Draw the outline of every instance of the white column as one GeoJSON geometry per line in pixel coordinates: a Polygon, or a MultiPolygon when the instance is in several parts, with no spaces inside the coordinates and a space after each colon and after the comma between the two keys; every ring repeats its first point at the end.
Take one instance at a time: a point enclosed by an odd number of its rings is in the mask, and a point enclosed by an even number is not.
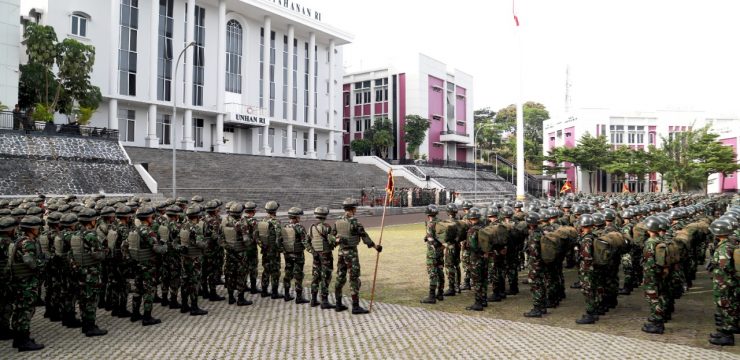
{"type": "Polygon", "coordinates": [[[287,143],[288,154],[286,154],[290,157],[296,157],[296,149],[293,148],[293,141],[294,143],[293,136],[293,126],[294,125],[291,124],[287,125],[287,132],[288,130],[287,136],[288,145],[287,143]]]}
{"type": "Polygon", "coordinates": [[[118,130],[118,117],[117,119],[118,111],[118,104],[117,99],[110,99],[109,102],[109,110],[108,129],[111,130],[118,130]]]}
{"type": "Polygon", "coordinates": [[[315,132],[315,128],[310,126],[309,130],[308,141],[308,145],[307,154],[309,158],[316,159],[317,157],[316,151],[314,151],[315,142],[314,140],[315,132]]]}
{"type": "Polygon", "coordinates": [[[159,140],[157,137],[156,130],[157,106],[150,103],[148,111],[148,135],[145,139],[145,146],[152,148],[159,148],[159,140]]]}
{"type": "Polygon", "coordinates": [[[314,61],[316,54],[315,48],[316,42],[316,38],[315,33],[311,32],[309,36],[309,70],[308,83],[309,93],[308,122],[309,126],[315,126],[316,120],[314,114],[316,106],[315,95],[315,91],[314,90],[315,86],[315,82],[314,78],[315,74],[315,68],[314,61]]]}
{"type": "Polygon", "coordinates": [[[224,148],[223,137],[224,119],[223,110],[224,112],[226,58],[225,54],[226,50],[226,4],[225,0],[219,0],[218,15],[218,49],[217,60],[218,64],[217,71],[217,110],[222,113],[217,115],[216,132],[216,142],[214,145],[214,152],[223,152],[224,148]]]}
{"type": "Polygon", "coordinates": [[[336,95],[335,72],[335,50],[336,46],[334,38],[329,43],[329,97],[329,104],[328,108],[329,114],[329,126],[330,130],[329,135],[329,150],[326,158],[329,160],[336,160],[335,143],[334,145],[336,130],[336,113],[335,115],[336,105],[335,101],[336,95]]]}
{"type": "MultiPolygon", "coordinates": [[[[189,108],[192,104],[193,67],[193,47],[189,47],[186,51],[186,64],[183,70],[185,74],[185,79],[183,99],[183,103],[189,108]]],[[[184,129],[183,133],[182,148],[186,150],[194,150],[194,142],[192,136],[192,110],[186,110],[183,117],[184,129]]],[[[187,3],[187,12],[186,41],[186,45],[194,40],[195,8],[195,0],[192,0],[187,3]]]]}
{"type": "Polygon", "coordinates": [[[158,55],[158,38],[159,34],[158,30],[159,8],[159,2],[152,0],[150,8],[150,22],[149,45],[150,56],[149,57],[149,68],[150,72],[149,81],[149,99],[153,102],[157,100],[157,93],[158,55]]]}
{"type": "MultiPolygon", "coordinates": [[[[264,76],[263,81],[263,108],[266,109],[268,116],[269,114],[270,79],[269,76],[270,71],[271,33],[271,19],[269,16],[265,16],[263,25],[264,33],[263,67],[263,72],[264,76]]],[[[260,145],[263,155],[271,155],[271,150],[269,146],[268,137],[269,130],[268,127],[264,127],[263,132],[262,142],[260,145]]]]}
{"type": "MultiPolygon", "coordinates": [[[[395,102],[393,91],[393,75],[389,72],[387,80],[388,82],[388,117],[392,124],[394,121],[394,116],[396,116],[395,120],[395,124],[400,124],[401,120],[400,117],[400,113],[394,112],[393,108],[394,100],[395,102]]],[[[401,152],[401,144],[403,140],[403,135],[399,126],[397,127],[398,131],[396,134],[396,141],[393,146],[397,149],[399,159],[406,158],[406,154],[401,152]]]]}

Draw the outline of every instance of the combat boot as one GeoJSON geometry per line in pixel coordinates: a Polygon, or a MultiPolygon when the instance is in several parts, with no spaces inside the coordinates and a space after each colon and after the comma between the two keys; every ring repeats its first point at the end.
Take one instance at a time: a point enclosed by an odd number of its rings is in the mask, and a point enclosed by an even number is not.
{"type": "Polygon", "coordinates": [[[359,299],[358,295],[352,295],[352,313],[353,315],[358,314],[367,314],[370,312],[366,309],[361,307],[359,303],[359,299]]]}
{"type": "Polygon", "coordinates": [[[227,289],[228,297],[228,304],[235,304],[236,302],[236,297],[235,299],[233,290],[229,289],[227,289]]]}
{"type": "Polygon", "coordinates": [[[204,299],[207,299],[208,297],[208,292],[205,290],[206,288],[204,284],[201,284],[201,287],[198,293],[198,295],[204,299]]]}
{"type": "Polygon", "coordinates": [[[734,346],[734,335],[721,332],[710,334],[709,343],[720,346],[734,346]]]}
{"type": "Polygon", "coordinates": [[[476,301],[473,305],[466,307],[466,310],[477,311],[483,311],[484,308],[481,302],[480,301],[476,301]]]}
{"type": "Polygon", "coordinates": [[[73,311],[74,312],[69,312],[64,314],[64,317],[62,321],[62,325],[68,328],[79,328],[83,325],[82,324],[80,320],[76,318],[75,312],[73,311]]]}
{"type": "Polygon", "coordinates": [[[59,307],[55,307],[51,309],[52,311],[49,317],[49,320],[52,322],[58,322],[62,320],[62,315],[60,310],[59,307]]]}
{"type": "Polygon", "coordinates": [[[178,309],[182,306],[178,303],[177,298],[177,294],[175,293],[171,293],[171,296],[169,302],[169,308],[172,309],[178,309]]]}
{"type": "Polygon", "coordinates": [[[188,295],[183,292],[182,295],[182,304],[180,308],[180,312],[183,314],[190,312],[191,309],[188,303],[189,303],[189,295],[188,295]]]}
{"type": "Polygon", "coordinates": [[[536,308],[532,308],[529,312],[523,314],[524,317],[533,318],[541,318],[543,314],[541,310],[541,309],[536,308]]]}
{"type": "Polygon", "coordinates": [[[463,284],[464,285],[460,287],[461,292],[463,290],[471,290],[471,284],[470,279],[465,279],[463,284]]]}
{"type": "Polygon", "coordinates": [[[303,290],[301,289],[296,288],[296,298],[295,300],[296,304],[300,304],[309,303],[309,300],[305,299],[305,298],[303,294],[303,290]]]}
{"type": "Polygon", "coordinates": [[[337,293],[335,294],[336,302],[335,311],[338,312],[344,311],[348,309],[348,307],[343,305],[342,302],[342,297],[341,293],[337,293]]]}
{"type": "Polygon", "coordinates": [[[268,288],[266,284],[263,284],[262,286],[261,293],[261,297],[266,297],[270,296],[270,294],[268,290],[268,288]]]}
{"type": "Polygon", "coordinates": [[[250,289],[250,293],[252,294],[256,294],[260,293],[260,290],[257,288],[256,283],[256,278],[254,279],[250,279],[250,285],[251,283],[250,289]]]}
{"type": "Polygon", "coordinates": [[[322,295],[321,300],[321,309],[333,309],[337,307],[335,305],[330,303],[327,296],[322,295]]]}
{"type": "Polygon", "coordinates": [[[198,301],[197,297],[194,297],[194,300],[191,301],[191,306],[189,310],[190,316],[196,316],[207,315],[209,311],[202,309],[200,309],[198,305],[198,301]]]}
{"type": "Polygon", "coordinates": [[[311,307],[315,307],[319,305],[321,305],[320,304],[317,298],[318,296],[319,295],[315,292],[311,292],[311,296],[310,305],[311,307]]]}
{"type": "Polygon", "coordinates": [[[142,316],[138,307],[134,307],[130,319],[131,322],[136,322],[141,320],[142,318],[142,316]]]}
{"type": "Polygon", "coordinates": [[[237,303],[236,301],[237,306],[243,306],[252,305],[253,303],[252,301],[245,299],[244,294],[244,292],[240,292],[238,296],[237,303]]]}
{"type": "Polygon", "coordinates": [[[105,300],[105,310],[107,311],[111,311],[114,309],[115,305],[115,304],[111,298],[111,294],[109,290],[106,295],[107,296],[105,300]]]}
{"type": "Polygon", "coordinates": [[[44,344],[37,344],[30,336],[30,332],[26,331],[16,333],[17,341],[17,347],[19,352],[35,351],[40,350],[44,348],[44,344]]]}
{"type": "Polygon", "coordinates": [[[107,335],[108,331],[104,329],[100,329],[94,322],[89,322],[82,326],[82,332],[88,337],[94,337],[107,335]]]}
{"type": "Polygon", "coordinates": [[[290,287],[284,287],[284,301],[286,301],[287,302],[292,300],[295,299],[290,293],[290,287]]]}
{"type": "Polygon", "coordinates": [[[142,326],[148,326],[155,325],[161,323],[161,319],[153,318],[151,315],[151,310],[147,311],[145,311],[145,313],[142,319],[142,326]]]}
{"type": "Polygon", "coordinates": [[[440,286],[437,289],[437,297],[436,297],[438,301],[443,301],[444,299],[443,288],[444,287],[440,286]]]}
{"type": "Polygon", "coordinates": [[[509,288],[506,292],[507,295],[516,295],[519,293],[518,284],[517,285],[515,281],[514,283],[510,284],[509,288]]]}
{"type": "Polygon", "coordinates": [[[577,281],[573,283],[570,287],[570,288],[574,289],[578,289],[582,288],[582,286],[580,282],[581,281],[577,281]]]}
{"type": "Polygon", "coordinates": [[[271,299],[280,299],[284,297],[279,293],[278,286],[273,284],[272,289],[271,299]]]}
{"type": "Polygon", "coordinates": [[[619,295],[630,295],[631,293],[631,289],[628,287],[622,287],[624,288],[620,288],[618,292],[619,295]]]}
{"type": "Polygon", "coordinates": [[[133,315],[132,314],[132,313],[127,310],[127,301],[124,299],[119,302],[118,306],[117,315],[115,315],[119,318],[127,318],[133,315]]]}
{"type": "Polygon", "coordinates": [[[435,290],[436,290],[435,287],[430,287],[428,297],[421,300],[420,302],[424,304],[434,304],[436,303],[435,290]]]}
{"type": "Polygon", "coordinates": [[[208,300],[211,301],[215,302],[216,301],[221,301],[225,300],[225,298],[217,294],[215,288],[211,289],[208,296],[208,300]]]}
{"type": "Polygon", "coordinates": [[[456,292],[453,286],[450,286],[447,291],[446,291],[442,294],[445,296],[455,296],[456,294],[456,292]]]}
{"type": "Polygon", "coordinates": [[[648,323],[644,324],[641,330],[644,332],[648,333],[657,334],[663,334],[664,330],[664,324],[661,320],[661,322],[655,322],[649,321],[648,323]]]}
{"type": "Polygon", "coordinates": [[[576,324],[594,324],[596,321],[596,319],[593,314],[585,313],[581,318],[576,320],[576,324]]]}
{"type": "Polygon", "coordinates": [[[499,293],[497,292],[493,292],[492,295],[487,298],[487,301],[496,302],[501,302],[503,299],[499,293]]]}

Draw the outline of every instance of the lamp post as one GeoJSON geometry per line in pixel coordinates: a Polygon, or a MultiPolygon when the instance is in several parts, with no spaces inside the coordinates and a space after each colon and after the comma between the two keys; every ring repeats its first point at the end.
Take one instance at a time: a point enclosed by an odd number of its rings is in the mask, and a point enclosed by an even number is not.
{"type": "Polygon", "coordinates": [[[188,48],[195,45],[195,42],[191,42],[186,45],[179,54],[176,63],[173,79],[171,86],[171,90],[173,97],[173,110],[172,108],[173,115],[171,124],[172,162],[172,198],[176,199],[176,128],[177,128],[176,124],[177,92],[177,73],[180,61],[183,55],[188,48]]]}
{"type": "Polygon", "coordinates": [[[484,128],[489,126],[493,126],[495,124],[491,123],[486,123],[481,125],[481,126],[474,130],[474,185],[474,197],[477,202],[477,136],[479,131],[484,128]]]}

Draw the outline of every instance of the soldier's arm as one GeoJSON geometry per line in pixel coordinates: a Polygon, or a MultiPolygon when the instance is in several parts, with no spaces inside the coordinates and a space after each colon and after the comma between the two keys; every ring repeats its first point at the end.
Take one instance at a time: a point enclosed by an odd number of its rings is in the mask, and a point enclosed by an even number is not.
{"type": "Polygon", "coordinates": [[[276,241],[278,248],[278,252],[284,252],[284,240],[282,237],[282,225],[277,221],[273,221],[274,227],[273,227],[275,234],[276,241]]]}
{"type": "Polygon", "coordinates": [[[26,265],[32,269],[43,266],[42,260],[37,255],[37,249],[38,243],[34,244],[33,240],[27,239],[22,241],[20,250],[22,255],[22,260],[26,265]]]}
{"type": "Polygon", "coordinates": [[[357,229],[357,233],[360,238],[368,247],[368,248],[372,248],[375,247],[375,244],[365,230],[363,225],[358,222],[356,222],[357,229]]]}
{"type": "MultiPolygon", "coordinates": [[[[303,234],[302,238],[302,242],[305,248],[309,253],[314,254],[315,252],[312,246],[311,241],[310,230],[307,234],[304,227],[300,226],[302,230],[303,234]]],[[[311,225],[311,228],[315,227],[315,225],[311,225]]]]}

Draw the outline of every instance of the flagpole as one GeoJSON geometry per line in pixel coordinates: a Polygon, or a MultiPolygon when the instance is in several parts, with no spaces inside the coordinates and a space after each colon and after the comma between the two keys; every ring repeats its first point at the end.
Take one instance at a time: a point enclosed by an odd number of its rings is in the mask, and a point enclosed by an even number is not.
{"type": "MultiPolygon", "coordinates": [[[[374,270],[372,286],[371,291],[371,295],[369,308],[369,312],[372,312],[373,307],[375,290],[377,275],[379,260],[380,252],[376,252],[376,261],[374,270]]],[[[381,221],[381,226],[379,239],[377,245],[381,245],[382,243],[385,217],[388,200],[388,191],[386,191],[382,216],[381,221]]]]}

